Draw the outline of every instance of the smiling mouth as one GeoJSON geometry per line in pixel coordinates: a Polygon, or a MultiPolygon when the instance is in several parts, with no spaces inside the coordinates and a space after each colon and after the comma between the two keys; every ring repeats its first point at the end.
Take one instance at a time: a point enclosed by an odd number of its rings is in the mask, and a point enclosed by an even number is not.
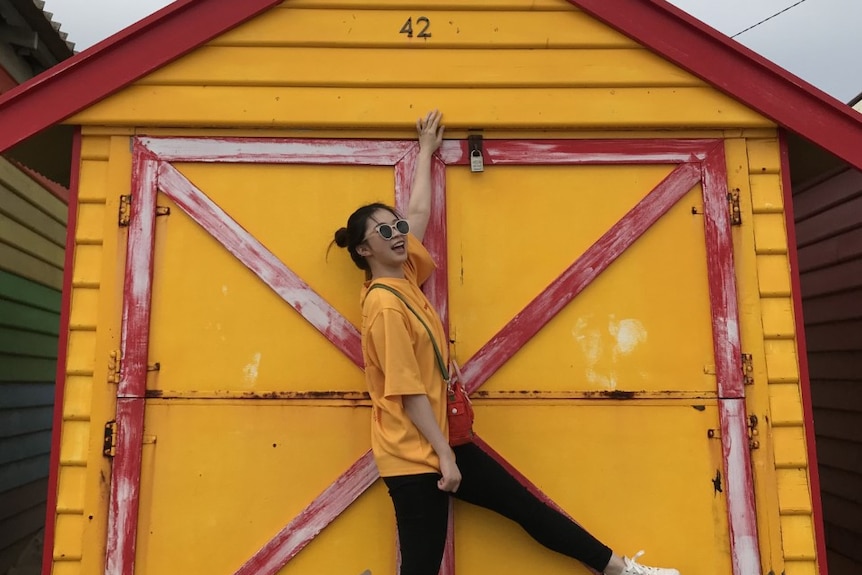
{"type": "Polygon", "coordinates": [[[394,242],[392,246],[393,251],[394,250],[402,250],[405,246],[405,241],[403,240],[399,240],[395,242],[394,242]]]}

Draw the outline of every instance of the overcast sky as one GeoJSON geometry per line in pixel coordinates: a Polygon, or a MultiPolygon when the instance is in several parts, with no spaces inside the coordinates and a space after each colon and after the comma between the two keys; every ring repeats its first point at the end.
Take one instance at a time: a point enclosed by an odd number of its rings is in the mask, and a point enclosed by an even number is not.
{"type": "MultiPolygon", "coordinates": [[[[862,91],[862,61],[859,38],[862,27],[862,0],[803,0],[800,4],[736,38],[740,42],[842,101],[847,102],[862,91]]],[[[45,10],[52,12],[78,50],[83,50],[170,3],[166,0],[46,0],[45,10]]],[[[720,31],[730,36],[794,4],[800,0],[669,0],[674,4],[720,31]]]]}

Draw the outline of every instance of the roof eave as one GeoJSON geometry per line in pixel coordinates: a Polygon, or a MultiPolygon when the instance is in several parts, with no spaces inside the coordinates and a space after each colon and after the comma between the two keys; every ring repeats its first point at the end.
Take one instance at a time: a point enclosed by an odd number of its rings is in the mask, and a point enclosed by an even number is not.
{"type": "Polygon", "coordinates": [[[844,104],[663,0],[568,0],[572,4],[706,82],[780,125],[820,146],[857,168],[862,170],[862,147],[859,143],[862,132],[862,115],[844,104]]]}
{"type": "Polygon", "coordinates": [[[73,49],[61,35],[59,24],[55,26],[43,9],[32,0],[9,0],[12,5],[18,12],[45,45],[53,58],[58,62],[65,60],[73,55],[73,49]]]}
{"type": "MultiPolygon", "coordinates": [[[[819,90],[662,0],[568,0],[574,5],[791,131],[822,147],[857,168],[862,169],[862,148],[857,144],[862,134],[862,115],[819,90]]],[[[278,4],[282,0],[177,0],[173,4],[0,97],[4,128],[0,134],[0,153],[47,127],[59,123],[223,33],[278,4]]]]}
{"type": "Polygon", "coordinates": [[[50,69],[18,87],[0,96],[0,107],[4,115],[4,125],[0,135],[0,154],[48,126],[57,124],[216,37],[278,4],[282,0],[178,0],[125,30],[50,69]]]}

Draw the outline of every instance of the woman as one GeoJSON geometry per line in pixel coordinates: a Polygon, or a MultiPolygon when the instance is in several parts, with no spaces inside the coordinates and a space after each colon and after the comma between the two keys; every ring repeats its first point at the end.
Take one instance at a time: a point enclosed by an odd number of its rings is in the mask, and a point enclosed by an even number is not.
{"type": "MultiPolygon", "coordinates": [[[[643,566],[630,559],[620,557],[564,515],[541,502],[476,445],[449,446],[445,387],[428,329],[438,343],[446,341],[441,321],[420,288],[436,266],[421,243],[431,214],[431,161],[443,138],[440,112],[435,111],[416,121],[420,148],[406,220],[385,204],[372,204],[358,208],[335,234],[335,244],[347,249],[354,263],[367,274],[363,292],[362,341],[368,387],[372,401],[372,444],[375,460],[394,504],[402,558],[401,575],[437,575],[441,563],[447,530],[449,495],[482,507],[486,507],[518,523],[542,545],[576,559],[607,575],[679,575],[678,571],[643,566]],[[397,291],[403,299],[385,289],[368,289],[373,284],[381,284],[397,291]]],[[[447,346],[439,345],[445,356],[447,346]]]]}

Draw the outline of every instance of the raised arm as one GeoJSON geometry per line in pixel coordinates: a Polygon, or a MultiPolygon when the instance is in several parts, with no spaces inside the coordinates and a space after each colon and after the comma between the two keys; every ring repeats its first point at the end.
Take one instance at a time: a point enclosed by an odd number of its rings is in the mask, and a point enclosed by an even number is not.
{"type": "Polygon", "coordinates": [[[417,160],[413,183],[408,208],[407,218],[410,224],[411,232],[421,241],[424,237],[431,214],[431,164],[433,155],[442,142],[444,127],[440,123],[442,114],[436,110],[428,113],[426,117],[417,120],[417,128],[420,151],[417,160]]]}

